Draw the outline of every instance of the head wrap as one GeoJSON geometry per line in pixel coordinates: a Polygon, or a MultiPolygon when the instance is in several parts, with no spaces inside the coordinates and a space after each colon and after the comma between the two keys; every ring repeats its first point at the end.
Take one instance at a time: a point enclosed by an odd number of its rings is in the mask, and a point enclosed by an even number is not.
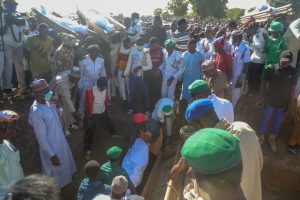
{"type": "Polygon", "coordinates": [[[126,177],[122,176],[116,176],[112,181],[111,188],[112,186],[112,193],[118,195],[125,193],[128,187],[128,179],[127,181],[126,177]]]}
{"type": "Polygon", "coordinates": [[[169,39],[165,41],[165,45],[167,48],[170,47],[175,47],[176,43],[176,41],[171,39],[169,39]]]}
{"type": "Polygon", "coordinates": [[[40,79],[38,80],[34,80],[30,85],[31,90],[35,93],[44,91],[48,89],[49,89],[48,85],[45,79],[40,79]]]}
{"type": "Polygon", "coordinates": [[[197,132],[189,138],[187,140],[184,144],[181,153],[182,155],[191,166],[193,170],[200,173],[207,174],[214,174],[223,172],[228,170],[238,165],[241,161],[241,154],[239,144],[239,139],[235,136],[224,130],[212,128],[206,128],[208,129],[203,129],[197,132]]]}
{"type": "Polygon", "coordinates": [[[80,78],[81,77],[81,73],[79,68],[75,66],[71,68],[70,72],[70,76],[71,76],[75,78],[80,78]]]}
{"type": "Polygon", "coordinates": [[[192,94],[197,94],[205,92],[209,90],[209,87],[207,82],[203,80],[197,80],[195,81],[191,84],[189,85],[188,89],[191,95],[192,94]]]}
{"type": "Polygon", "coordinates": [[[186,121],[191,122],[200,118],[205,115],[209,112],[214,109],[212,101],[208,99],[198,99],[200,100],[196,100],[189,105],[186,111],[185,116],[186,121]]]}
{"type": "Polygon", "coordinates": [[[106,153],[109,158],[115,160],[113,159],[118,159],[121,155],[123,151],[123,149],[117,146],[114,146],[107,150],[107,153],[106,153]]]}
{"type": "Polygon", "coordinates": [[[217,47],[224,48],[225,43],[225,39],[222,37],[220,37],[216,39],[214,43],[214,46],[217,47]]]}
{"type": "Polygon", "coordinates": [[[146,115],[142,113],[138,113],[134,115],[133,118],[133,122],[136,124],[140,124],[148,121],[149,117],[146,115]]]}

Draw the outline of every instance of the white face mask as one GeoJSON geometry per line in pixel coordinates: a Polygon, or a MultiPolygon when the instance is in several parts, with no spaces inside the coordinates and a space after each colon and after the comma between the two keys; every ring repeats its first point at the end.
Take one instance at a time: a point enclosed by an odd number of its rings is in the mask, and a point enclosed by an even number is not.
{"type": "Polygon", "coordinates": [[[137,46],[137,49],[140,51],[144,49],[144,46],[137,46]]]}

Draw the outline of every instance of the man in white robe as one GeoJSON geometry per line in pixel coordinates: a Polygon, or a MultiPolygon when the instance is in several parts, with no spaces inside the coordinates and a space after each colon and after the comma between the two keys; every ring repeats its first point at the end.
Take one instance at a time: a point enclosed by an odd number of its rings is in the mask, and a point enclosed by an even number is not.
{"type": "Polygon", "coordinates": [[[23,170],[20,164],[20,158],[19,151],[8,141],[16,135],[16,130],[19,118],[18,114],[12,111],[5,110],[0,112],[0,199],[4,198],[5,193],[9,192],[9,187],[14,183],[24,177],[23,170]]]}
{"type": "Polygon", "coordinates": [[[34,128],[34,132],[36,136],[39,146],[41,159],[42,169],[42,174],[55,178],[60,188],[62,188],[66,186],[72,182],[72,176],[76,171],[76,167],[73,156],[65,137],[62,128],[59,116],[58,110],[55,105],[50,102],[53,93],[49,90],[47,82],[43,79],[32,81],[31,88],[35,95],[35,99],[36,99],[30,109],[29,116],[29,124],[34,128]]]}

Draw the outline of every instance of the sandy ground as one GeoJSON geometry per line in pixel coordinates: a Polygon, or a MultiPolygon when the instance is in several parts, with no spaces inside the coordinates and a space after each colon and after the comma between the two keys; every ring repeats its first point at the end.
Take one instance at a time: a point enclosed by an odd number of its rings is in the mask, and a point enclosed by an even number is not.
{"type": "MultiPolygon", "coordinates": [[[[286,145],[286,141],[289,133],[292,129],[291,123],[285,123],[282,128],[280,136],[278,140],[279,148],[277,153],[275,154],[270,151],[266,142],[263,146],[264,162],[264,168],[262,173],[263,195],[264,200],[300,200],[300,153],[297,155],[292,155],[287,152],[286,145]]],[[[41,173],[41,168],[39,155],[38,144],[32,129],[27,122],[29,109],[33,101],[32,97],[27,99],[15,101],[11,105],[9,102],[5,102],[1,109],[11,109],[16,111],[21,115],[24,125],[20,135],[12,142],[20,149],[21,161],[22,166],[26,175],[37,173],[41,173]]],[[[96,160],[101,164],[107,160],[105,153],[108,148],[114,145],[118,145],[126,149],[128,145],[131,122],[130,118],[126,115],[122,109],[116,106],[112,106],[109,111],[118,132],[124,136],[124,139],[112,139],[110,135],[104,127],[98,127],[98,133],[95,135],[93,147],[92,158],[96,160]]],[[[83,169],[85,162],[83,148],[83,141],[84,131],[81,129],[71,135],[68,141],[72,150],[77,166],[78,172],[72,183],[61,191],[65,200],[75,199],[78,188],[81,181],[84,176],[83,169]]],[[[256,96],[248,96],[242,99],[239,113],[237,117],[239,121],[244,121],[248,123],[255,129],[257,129],[260,116],[260,109],[255,104],[256,100],[256,96]]]]}

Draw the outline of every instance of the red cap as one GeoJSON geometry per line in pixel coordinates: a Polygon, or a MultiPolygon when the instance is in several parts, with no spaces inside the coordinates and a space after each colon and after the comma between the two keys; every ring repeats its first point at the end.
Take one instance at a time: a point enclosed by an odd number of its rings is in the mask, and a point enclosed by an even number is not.
{"type": "Polygon", "coordinates": [[[137,124],[143,123],[148,121],[149,117],[146,115],[142,113],[138,113],[134,115],[133,117],[133,121],[136,125],[137,124]]]}

